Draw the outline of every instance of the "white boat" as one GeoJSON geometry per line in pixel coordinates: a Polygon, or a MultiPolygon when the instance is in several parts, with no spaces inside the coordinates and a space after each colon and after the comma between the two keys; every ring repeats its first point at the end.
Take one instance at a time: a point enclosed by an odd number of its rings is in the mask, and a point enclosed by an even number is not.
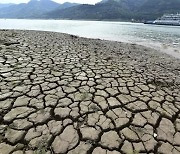
{"type": "Polygon", "coordinates": [[[161,17],[157,19],[154,21],[153,20],[153,24],[162,25],[169,25],[180,26],[180,14],[178,13],[176,14],[165,14],[161,17]]]}

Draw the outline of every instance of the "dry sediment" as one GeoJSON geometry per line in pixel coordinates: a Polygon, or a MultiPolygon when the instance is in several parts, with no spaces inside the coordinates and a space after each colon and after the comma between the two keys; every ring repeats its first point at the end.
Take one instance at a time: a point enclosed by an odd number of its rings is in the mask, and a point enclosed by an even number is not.
{"type": "Polygon", "coordinates": [[[49,32],[2,30],[0,32],[0,154],[32,154],[36,153],[59,154],[67,153],[70,154],[84,154],[88,153],[99,154],[153,153],[176,154],[180,154],[180,61],[176,59],[142,46],[131,44],[82,38],[65,34],[49,32]]]}

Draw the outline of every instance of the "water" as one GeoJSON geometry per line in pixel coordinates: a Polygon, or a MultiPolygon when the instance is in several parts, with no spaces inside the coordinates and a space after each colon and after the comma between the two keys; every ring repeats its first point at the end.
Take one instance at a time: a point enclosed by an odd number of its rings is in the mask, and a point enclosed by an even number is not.
{"type": "Polygon", "coordinates": [[[153,25],[146,25],[141,23],[119,22],[96,21],[88,21],[66,20],[37,20],[17,19],[0,19],[0,29],[10,29],[33,30],[38,30],[49,31],[60,32],[77,35],[83,37],[94,38],[98,38],[108,40],[121,41],[123,42],[134,43],[154,48],[174,56],[180,59],[180,27],[173,26],[153,25]]]}

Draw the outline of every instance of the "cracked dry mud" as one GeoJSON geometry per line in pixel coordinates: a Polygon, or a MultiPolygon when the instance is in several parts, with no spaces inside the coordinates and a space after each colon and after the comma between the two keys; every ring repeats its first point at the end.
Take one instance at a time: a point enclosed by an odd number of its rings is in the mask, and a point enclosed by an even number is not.
{"type": "Polygon", "coordinates": [[[124,154],[147,153],[180,154],[180,61],[144,47],[133,44],[129,44],[91,39],[81,38],[75,36],[50,32],[0,30],[0,39],[0,154],[74,154],[116,154],[120,153],[124,154]]]}

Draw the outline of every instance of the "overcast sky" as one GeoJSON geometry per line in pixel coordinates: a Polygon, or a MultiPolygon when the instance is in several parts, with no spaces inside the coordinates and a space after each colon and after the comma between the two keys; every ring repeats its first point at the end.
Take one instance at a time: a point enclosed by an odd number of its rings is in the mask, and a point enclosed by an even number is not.
{"type": "MultiPolygon", "coordinates": [[[[68,1],[69,2],[83,3],[86,4],[94,4],[102,0],[52,0],[59,3],[63,3],[68,1]]],[[[0,0],[0,3],[25,3],[31,0],[0,0]]]]}

